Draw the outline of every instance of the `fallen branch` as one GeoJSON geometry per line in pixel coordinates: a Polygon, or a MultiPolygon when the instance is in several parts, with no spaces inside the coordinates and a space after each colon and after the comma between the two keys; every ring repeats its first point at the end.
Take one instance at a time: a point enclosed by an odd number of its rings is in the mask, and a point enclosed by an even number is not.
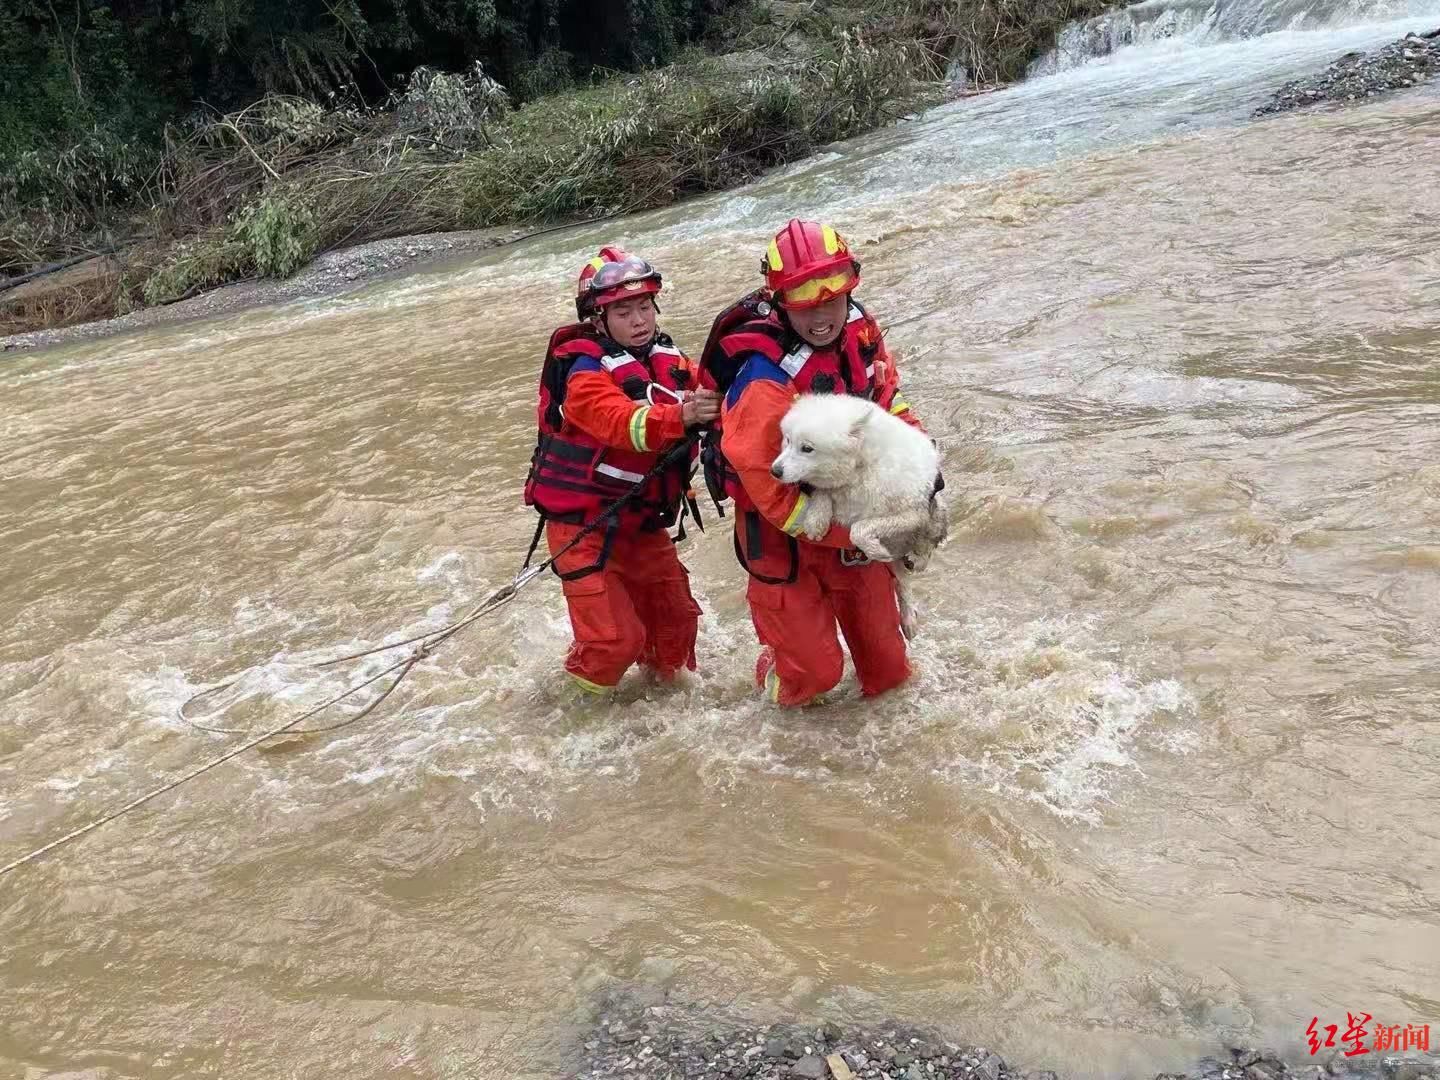
{"type": "Polygon", "coordinates": [[[94,252],[90,252],[57,262],[50,263],[29,272],[0,281],[0,294],[31,281],[69,268],[94,258],[114,253],[118,248],[113,246],[94,252]]]}

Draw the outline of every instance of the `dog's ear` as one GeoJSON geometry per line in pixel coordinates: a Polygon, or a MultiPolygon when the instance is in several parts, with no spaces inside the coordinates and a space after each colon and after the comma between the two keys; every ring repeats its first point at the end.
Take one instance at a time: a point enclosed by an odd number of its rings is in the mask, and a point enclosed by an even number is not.
{"type": "Polygon", "coordinates": [[[868,409],[851,422],[848,432],[849,437],[853,439],[859,439],[860,435],[870,419],[870,413],[868,409]]]}

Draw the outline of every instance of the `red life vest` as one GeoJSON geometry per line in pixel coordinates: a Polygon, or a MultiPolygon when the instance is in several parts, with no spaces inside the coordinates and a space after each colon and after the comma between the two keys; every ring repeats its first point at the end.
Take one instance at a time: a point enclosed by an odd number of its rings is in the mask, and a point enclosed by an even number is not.
{"type": "MultiPolygon", "coordinates": [[[[654,404],[678,402],[692,379],[687,359],[667,335],[659,334],[643,360],[636,357],[587,323],[562,326],[551,336],[542,371],[537,410],[538,438],[524,492],[525,501],[547,519],[578,524],[594,521],[654,468],[666,448],[648,453],[606,446],[564,418],[565,386],[574,364],[583,357],[593,359],[633,401],[654,404]]],[[[645,530],[671,527],[678,520],[689,482],[692,461],[682,458],[675,466],[650,479],[638,495],[627,504],[621,514],[645,530]]]]}
{"type": "MultiPolygon", "coordinates": [[[[792,382],[797,393],[844,393],[875,398],[878,390],[874,382],[874,363],[883,339],[878,325],[853,298],[848,309],[847,322],[838,341],[820,349],[805,343],[774,309],[765,317],[743,323],[719,339],[719,349],[729,359],[732,372],[738,374],[739,363],[750,353],[759,353],[781,368],[792,382]]],[[[708,442],[716,448],[707,463],[707,483],[735,501],[737,510],[743,511],[753,506],[733,470],[720,456],[718,435],[708,442]]]]}

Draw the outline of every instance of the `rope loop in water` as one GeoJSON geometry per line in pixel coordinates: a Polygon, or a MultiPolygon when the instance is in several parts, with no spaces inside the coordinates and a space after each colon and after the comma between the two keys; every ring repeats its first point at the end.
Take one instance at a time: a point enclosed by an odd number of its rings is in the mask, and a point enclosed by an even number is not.
{"type": "MultiPolygon", "coordinates": [[[[368,716],[393,693],[414,667],[460,631],[517,597],[519,590],[542,573],[589,534],[604,526],[638,495],[648,482],[689,454],[697,436],[692,435],[675,446],[600,515],[541,563],[530,565],[530,555],[512,579],[460,619],[444,627],[395,642],[321,662],[316,667],[332,667],[407,646],[415,646],[407,654],[378,673],[351,686],[299,716],[260,733],[186,773],[149,790],[131,801],[53,840],[0,867],[1,877],[70,843],[257,746],[283,734],[319,734],[347,727],[368,716]],[[331,725],[305,728],[299,725],[395,672],[399,672],[375,699],[354,715],[331,725]]],[[[230,688],[240,680],[238,676],[193,695],[180,706],[179,719],[196,730],[223,735],[251,735],[248,731],[202,725],[185,713],[192,702],[230,688]]]]}

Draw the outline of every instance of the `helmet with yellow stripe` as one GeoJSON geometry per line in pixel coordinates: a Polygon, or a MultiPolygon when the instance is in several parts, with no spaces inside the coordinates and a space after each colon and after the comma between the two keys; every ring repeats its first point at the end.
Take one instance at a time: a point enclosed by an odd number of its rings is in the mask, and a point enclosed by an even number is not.
{"type": "Polygon", "coordinates": [[[850,293],[860,282],[860,264],[850,252],[848,244],[832,227],[816,222],[793,219],[773,237],[762,263],[762,272],[777,301],[786,308],[799,309],[814,307],[827,302],[836,296],[850,293]]]}

